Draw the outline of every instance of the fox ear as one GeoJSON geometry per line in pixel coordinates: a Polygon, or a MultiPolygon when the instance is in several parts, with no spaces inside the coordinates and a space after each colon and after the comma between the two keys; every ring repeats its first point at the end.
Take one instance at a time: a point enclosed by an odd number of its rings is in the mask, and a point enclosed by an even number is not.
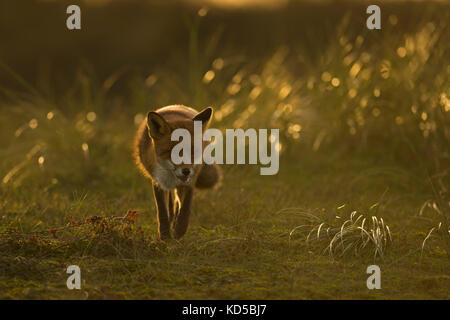
{"type": "Polygon", "coordinates": [[[207,107],[199,113],[193,118],[193,121],[201,121],[203,125],[203,126],[207,125],[212,116],[213,110],[211,107],[207,107]]]}
{"type": "Polygon", "coordinates": [[[155,112],[152,111],[148,113],[147,118],[147,125],[149,133],[151,137],[156,139],[161,137],[169,133],[170,129],[168,124],[164,118],[162,116],[155,112]]]}

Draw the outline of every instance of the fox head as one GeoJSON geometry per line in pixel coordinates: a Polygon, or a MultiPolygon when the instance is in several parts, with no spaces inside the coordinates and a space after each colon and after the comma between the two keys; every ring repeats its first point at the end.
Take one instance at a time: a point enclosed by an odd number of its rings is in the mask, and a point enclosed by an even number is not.
{"type": "MultiPolygon", "coordinates": [[[[193,114],[192,117],[186,117],[186,114],[181,115],[176,113],[167,113],[164,116],[154,111],[149,112],[147,116],[147,125],[149,136],[152,138],[157,164],[155,171],[153,174],[158,181],[169,189],[181,185],[190,185],[194,177],[199,170],[201,165],[193,163],[194,145],[194,138],[191,139],[191,164],[175,164],[171,159],[172,150],[178,142],[171,140],[172,132],[177,129],[181,128],[186,129],[190,132],[192,138],[194,135],[194,121],[202,121],[203,130],[207,128],[213,112],[212,108],[208,107],[197,114],[193,114]]],[[[204,147],[202,141],[202,153],[204,147]]]]}

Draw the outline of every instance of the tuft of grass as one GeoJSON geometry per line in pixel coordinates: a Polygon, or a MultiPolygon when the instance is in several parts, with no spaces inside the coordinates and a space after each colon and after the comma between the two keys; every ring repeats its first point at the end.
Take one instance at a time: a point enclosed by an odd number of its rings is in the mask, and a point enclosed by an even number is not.
{"type": "Polygon", "coordinates": [[[123,216],[91,216],[79,221],[69,217],[68,222],[64,226],[37,231],[23,231],[16,227],[5,228],[0,234],[0,242],[3,246],[3,250],[7,249],[12,252],[16,252],[24,254],[33,254],[37,259],[49,258],[47,257],[63,254],[63,250],[76,251],[80,251],[86,254],[95,248],[98,253],[100,250],[102,256],[120,253],[122,255],[147,247],[151,247],[154,241],[147,237],[141,227],[134,227],[135,219],[141,215],[130,210],[123,216]]]}
{"type": "Polygon", "coordinates": [[[348,220],[344,220],[337,215],[334,222],[327,222],[312,214],[305,212],[301,212],[300,216],[309,222],[298,226],[291,230],[289,237],[290,241],[296,233],[301,232],[304,236],[304,241],[308,244],[314,241],[325,241],[327,245],[324,251],[328,251],[332,258],[340,257],[344,256],[347,252],[353,251],[356,255],[364,251],[372,251],[375,259],[378,255],[382,259],[389,243],[393,242],[390,229],[382,217],[371,216],[354,211],[350,213],[348,220]]]}
{"type": "MultiPolygon", "coordinates": [[[[422,243],[421,248],[421,258],[422,260],[424,250],[426,244],[430,239],[435,238],[440,241],[446,252],[449,259],[450,259],[450,230],[448,222],[448,218],[450,210],[450,203],[447,203],[447,207],[445,207],[440,207],[436,201],[427,200],[422,206],[419,212],[419,216],[423,216],[425,209],[428,208],[432,209],[432,211],[438,214],[437,219],[431,219],[435,225],[429,230],[422,243]]],[[[443,204],[445,206],[446,204],[444,201],[443,204]]]]}

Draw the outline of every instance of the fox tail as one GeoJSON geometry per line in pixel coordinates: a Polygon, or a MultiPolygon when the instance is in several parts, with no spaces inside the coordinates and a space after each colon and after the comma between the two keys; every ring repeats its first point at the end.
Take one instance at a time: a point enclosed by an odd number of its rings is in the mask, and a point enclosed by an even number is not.
{"type": "Polygon", "coordinates": [[[220,184],[222,177],[222,172],[220,168],[215,164],[207,165],[209,164],[204,164],[202,167],[200,172],[196,181],[195,187],[199,189],[209,189],[215,187],[216,187],[220,184]]]}

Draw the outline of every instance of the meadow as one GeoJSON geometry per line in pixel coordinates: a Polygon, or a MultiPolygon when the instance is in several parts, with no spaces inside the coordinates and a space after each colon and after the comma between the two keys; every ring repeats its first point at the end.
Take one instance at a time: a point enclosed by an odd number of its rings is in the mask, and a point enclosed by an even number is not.
{"type": "Polygon", "coordinates": [[[8,15],[2,9],[0,35],[10,45],[0,47],[0,299],[450,299],[450,63],[449,4],[390,4],[382,7],[382,31],[366,30],[364,4],[305,5],[300,2],[276,11],[207,9],[179,3],[168,6],[127,4],[123,3],[83,8],[83,30],[77,34],[64,30],[64,3],[55,4],[26,1],[11,6],[8,15]],[[196,193],[188,232],[181,240],[156,241],[156,211],[150,182],[139,173],[132,159],[132,142],[135,132],[149,110],[173,103],[185,104],[200,110],[209,105],[214,108],[213,128],[280,128],[280,170],[276,176],[261,176],[256,165],[222,165],[224,175],[220,188],[196,193]],[[381,267],[381,290],[367,290],[367,266],[375,264],[381,267]],[[67,290],[68,265],[79,265],[82,277],[82,290],[67,290]],[[14,17],[20,13],[26,18],[17,22],[14,17]],[[47,15],[43,21],[30,20],[47,15]]]}

